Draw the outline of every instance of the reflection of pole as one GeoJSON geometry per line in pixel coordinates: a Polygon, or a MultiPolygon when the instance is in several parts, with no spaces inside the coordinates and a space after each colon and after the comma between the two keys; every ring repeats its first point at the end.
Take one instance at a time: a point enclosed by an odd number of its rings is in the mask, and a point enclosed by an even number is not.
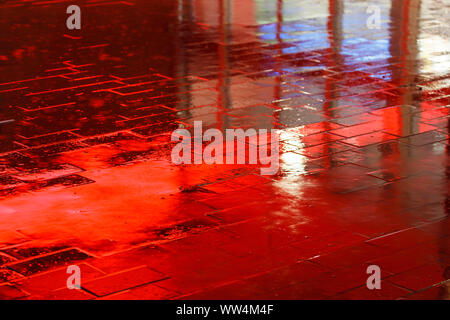
{"type": "MultiPolygon", "coordinates": [[[[327,22],[327,30],[329,42],[329,48],[328,50],[331,58],[327,59],[325,71],[325,74],[329,68],[338,68],[338,72],[342,65],[341,51],[342,49],[342,26],[343,4],[343,0],[329,0],[329,14],[327,22]]],[[[323,113],[328,120],[334,117],[332,109],[336,106],[336,94],[340,93],[336,91],[335,80],[329,77],[325,77],[325,87],[324,96],[325,100],[323,106],[323,113]]],[[[325,132],[331,129],[329,122],[327,121],[324,124],[325,132]]],[[[329,145],[324,141],[323,147],[328,149],[329,145]]],[[[328,160],[331,161],[331,156],[328,160]]]]}
{"type": "MultiPolygon", "coordinates": [[[[400,68],[393,67],[392,72],[392,84],[400,89],[401,94],[394,101],[386,101],[391,104],[404,105],[412,105],[416,103],[421,103],[421,95],[415,96],[415,92],[408,87],[415,82],[414,78],[417,73],[417,67],[416,60],[418,53],[417,40],[420,30],[420,14],[421,0],[405,0],[391,6],[391,27],[390,52],[392,57],[398,57],[400,62],[400,68]]],[[[413,116],[411,108],[401,108],[400,112],[388,111],[384,112],[384,126],[390,129],[390,131],[405,136],[416,133],[418,128],[420,119],[413,116]]],[[[450,242],[449,238],[444,236],[448,230],[443,222],[442,224],[443,232],[438,237],[437,243],[438,245],[439,262],[443,268],[443,280],[450,279],[450,267],[448,264],[448,257],[444,252],[450,246],[450,242]]],[[[448,283],[441,286],[438,292],[438,299],[450,299],[450,287],[448,283]]],[[[443,201],[443,210],[446,215],[445,219],[449,219],[450,205],[447,186],[447,192],[443,201]]],[[[444,185],[449,184],[450,178],[450,168],[447,161],[442,175],[445,180],[444,185]]],[[[449,153],[449,146],[447,145],[447,156],[449,153]]],[[[450,119],[448,129],[450,130],[450,119]]],[[[411,155],[404,155],[408,157],[411,155]]]]}
{"type": "MultiPolygon", "coordinates": [[[[280,55],[283,53],[281,44],[283,42],[281,37],[283,20],[283,0],[277,0],[277,10],[276,14],[277,18],[276,29],[276,37],[278,45],[279,45],[278,52],[280,55]]],[[[281,98],[282,71],[279,63],[275,62],[275,70],[278,74],[275,80],[276,84],[274,87],[274,101],[279,101],[281,98]]],[[[279,112],[276,112],[274,118],[277,123],[279,122],[279,112]]],[[[277,125],[274,127],[276,128],[279,126],[277,125]]]]}
{"type": "Polygon", "coordinates": [[[183,6],[183,0],[177,0],[175,25],[176,39],[174,46],[174,62],[173,71],[174,77],[180,86],[177,88],[183,88],[181,92],[177,92],[178,101],[176,105],[176,109],[183,110],[183,117],[190,117],[191,113],[188,108],[191,104],[192,99],[191,92],[191,85],[186,78],[190,73],[189,68],[189,59],[188,52],[183,49],[182,25],[187,15],[187,21],[192,21],[192,2],[190,2],[188,6],[183,6]],[[187,7],[187,10],[183,9],[187,7]]]}
{"type": "MultiPolygon", "coordinates": [[[[410,0],[404,0],[397,3],[392,3],[390,10],[390,27],[389,50],[390,54],[393,59],[398,58],[400,62],[399,66],[392,62],[388,65],[391,67],[391,85],[399,88],[399,91],[405,90],[404,94],[400,94],[392,98],[387,95],[386,102],[386,106],[400,105],[401,111],[396,108],[383,110],[383,128],[391,133],[401,136],[403,130],[410,131],[410,125],[406,122],[404,127],[402,118],[407,119],[411,118],[408,108],[403,108],[401,105],[404,105],[407,100],[405,85],[409,83],[407,59],[409,59],[408,40],[408,28],[411,23],[409,11],[410,0]]],[[[410,155],[406,154],[409,150],[400,144],[395,151],[387,157],[389,150],[382,147],[379,160],[382,167],[392,168],[393,174],[401,176],[405,166],[392,167],[392,161],[399,163],[409,160],[410,155]]],[[[403,198],[399,195],[402,191],[397,189],[397,184],[394,183],[391,189],[382,189],[381,197],[392,197],[391,206],[399,212],[403,211],[405,206],[403,198]],[[393,197],[392,193],[398,195],[393,197]]]]}
{"type": "MultiPolygon", "coordinates": [[[[186,82],[184,78],[189,72],[188,60],[182,47],[183,41],[181,26],[183,22],[184,15],[183,4],[183,0],[177,0],[175,10],[175,34],[174,39],[176,39],[173,44],[174,47],[173,66],[172,74],[175,79],[180,79],[181,84],[186,82]]],[[[188,92],[179,92],[180,85],[177,89],[176,96],[178,101],[175,106],[176,109],[183,110],[184,116],[190,116],[190,111],[184,110],[187,105],[190,104],[191,97],[188,92]]],[[[186,172],[184,166],[178,166],[178,173],[174,179],[176,184],[183,187],[190,185],[189,173],[186,172]]],[[[181,201],[179,205],[183,205],[181,201]]]]}
{"type": "MultiPolygon", "coordinates": [[[[419,33],[419,26],[420,0],[405,0],[391,5],[391,35],[389,49],[392,57],[400,59],[399,69],[393,65],[391,73],[392,85],[399,88],[400,95],[387,100],[388,105],[409,105],[414,104],[418,99],[414,97],[415,91],[407,89],[409,85],[414,82],[414,77],[416,73],[417,41],[417,37],[419,33]]],[[[386,110],[383,114],[384,127],[393,133],[401,136],[405,136],[414,133],[414,128],[418,128],[419,124],[419,119],[413,117],[410,108],[404,107],[399,113],[395,110],[386,110]]]]}
{"type": "MultiPolygon", "coordinates": [[[[230,0],[219,0],[219,39],[218,54],[219,62],[218,85],[218,105],[226,109],[230,108],[229,84],[230,82],[229,76],[228,53],[230,31],[229,33],[230,21],[230,11],[231,7],[230,0]]],[[[228,128],[229,124],[228,117],[221,112],[217,112],[217,126],[222,129],[228,128]]]]}
{"type": "Polygon", "coordinates": [[[329,0],[329,14],[327,24],[328,33],[329,37],[330,45],[330,51],[337,54],[340,54],[342,47],[342,27],[343,5],[344,5],[342,0],[329,0]]]}
{"type": "MultiPolygon", "coordinates": [[[[343,4],[343,0],[329,0],[329,14],[327,23],[327,27],[329,43],[329,52],[332,59],[328,59],[326,69],[336,67],[340,68],[342,64],[341,52],[342,48],[342,26],[343,4]]],[[[329,110],[332,109],[336,106],[335,94],[336,94],[335,88],[336,89],[334,81],[328,77],[325,77],[325,93],[324,114],[328,119],[332,118],[332,115],[329,110]]]]}
{"type": "MultiPolygon", "coordinates": [[[[391,35],[389,43],[389,50],[392,58],[398,58],[400,62],[399,66],[391,63],[391,82],[392,86],[398,88],[399,95],[392,98],[387,95],[386,105],[390,106],[397,105],[401,107],[397,108],[385,109],[383,112],[383,128],[390,132],[399,136],[407,136],[418,131],[413,128],[418,127],[419,121],[414,118],[410,107],[404,106],[414,103],[413,93],[408,87],[414,80],[416,69],[415,63],[417,55],[417,35],[419,31],[419,20],[420,0],[405,0],[391,5],[390,14],[390,25],[391,35]]],[[[411,156],[407,154],[410,150],[399,145],[397,152],[390,157],[397,156],[399,162],[411,156]]],[[[402,175],[405,168],[401,165],[394,174],[402,175]]],[[[399,203],[399,210],[403,210],[403,203],[399,203]]],[[[387,160],[382,154],[381,161],[387,160]]],[[[390,162],[385,164],[390,167],[390,162]]]]}

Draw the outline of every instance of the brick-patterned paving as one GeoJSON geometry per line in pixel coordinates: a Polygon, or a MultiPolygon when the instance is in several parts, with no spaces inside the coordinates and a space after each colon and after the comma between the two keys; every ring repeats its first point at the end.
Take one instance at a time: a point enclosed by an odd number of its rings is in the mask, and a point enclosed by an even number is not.
{"type": "Polygon", "coordinates": [[[0,277],[0,299],[450,299],[449,139],[450,69],[449,2],[438,0],[373,1],[382,8],[380,29],[367,28],[366,0],[230,0],[176,1],[132,0],[120,1],[98,0],[76,1],[8,0],[0,2],[0,277]],[[172,130],[193,127],[194,121],[202,121],[204,128],[255,128],[276,129],[280,139],[280,171],[274,176],[262,176],[256,165],[173,165],[170,160],[172,130]],[[82,9],[82,30],[66,29],[66,7],[77,3],[82,9]],[[366,289],[367,265],[378,264],[382,271],[382,290],[366,289]],[[67,265],[81,266],[82,290],[66,289],[67,265]]]}

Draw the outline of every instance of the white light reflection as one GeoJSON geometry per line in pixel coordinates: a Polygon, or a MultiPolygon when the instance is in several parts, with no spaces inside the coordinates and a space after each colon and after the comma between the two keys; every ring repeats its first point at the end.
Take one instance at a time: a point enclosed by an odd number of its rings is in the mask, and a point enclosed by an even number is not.
{"type": "Polygon", "coordinates": [[[307,173],[306,167],[307,161],[307,157],[291,151],[286,150],[293,150],[289,147],[295,146],[295,149],[304,148],[305,146],[302,142],[300,136],[291,132],[283,130],[278,131],[280,142],[280,172],[281,176],[274,184],[274,186],[283,191],[296,198],[301,197],[302,193],[302,184],[298,183],[301,176],[307,173]],[[289,141],[289,144],[286,144],[285,141],[289,141]]]}

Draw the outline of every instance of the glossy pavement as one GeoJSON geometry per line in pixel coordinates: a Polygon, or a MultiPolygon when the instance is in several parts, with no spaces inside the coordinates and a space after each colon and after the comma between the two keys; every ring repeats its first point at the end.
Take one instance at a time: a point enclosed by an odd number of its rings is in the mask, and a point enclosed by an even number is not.
{"type": "Polygon", "coordinates": [[[382,9],[379,29],[367,28],[367,1],[303,0],[191,0],[63,1],[15,0],[0,3],[0,133],[0,299],[13,299],[450,299],[449,143],[450,63],[449,2],[434,0],[371,1],[382,9]],[[280,172],[274,176],[261,176],[256,165],[172,165],[170,133],[178,127],[188,128],[201,119],[205,128],[276,128],[281,141],[280,172]],[[82,30],[66,29],[66,7],[77,3],[82,9],[82,30]],[[83,290],[67,290],[67,265],[81,266],[83,290]],[[379,265],[383,277],[381,290],[367,290],[368,265],[379,265]]]}

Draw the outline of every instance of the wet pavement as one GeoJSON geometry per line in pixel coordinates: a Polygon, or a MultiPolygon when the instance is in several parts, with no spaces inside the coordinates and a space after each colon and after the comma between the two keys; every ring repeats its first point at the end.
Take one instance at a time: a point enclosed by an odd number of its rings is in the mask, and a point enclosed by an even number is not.
{"type": "Polygon", "coordinates": [[[371,1],[380,9],[380,24],[368,26],[368,2],[352,0],[177,0],[77,1],[81,9],[81,30],[66,29],[66,8],[75,1],[6,0],[0,3],[0,272],[0,299],[450,299],[449,139],[450,107],[450,2],[442,0],[371,1]],[[280,171],[274,176],[261,175],[257,165],[174,165],[171,161],[171,133],[178,128],[192,129],[194,121],[202,121],[204,128],[276,129],[280,142],[280,171]],[[81,267],[82,290],[69,290],[66,286],[68,265],[81,267]],[[369,290],[366,286],[369,265],[381,267],[381,290],[369,290]]]}

